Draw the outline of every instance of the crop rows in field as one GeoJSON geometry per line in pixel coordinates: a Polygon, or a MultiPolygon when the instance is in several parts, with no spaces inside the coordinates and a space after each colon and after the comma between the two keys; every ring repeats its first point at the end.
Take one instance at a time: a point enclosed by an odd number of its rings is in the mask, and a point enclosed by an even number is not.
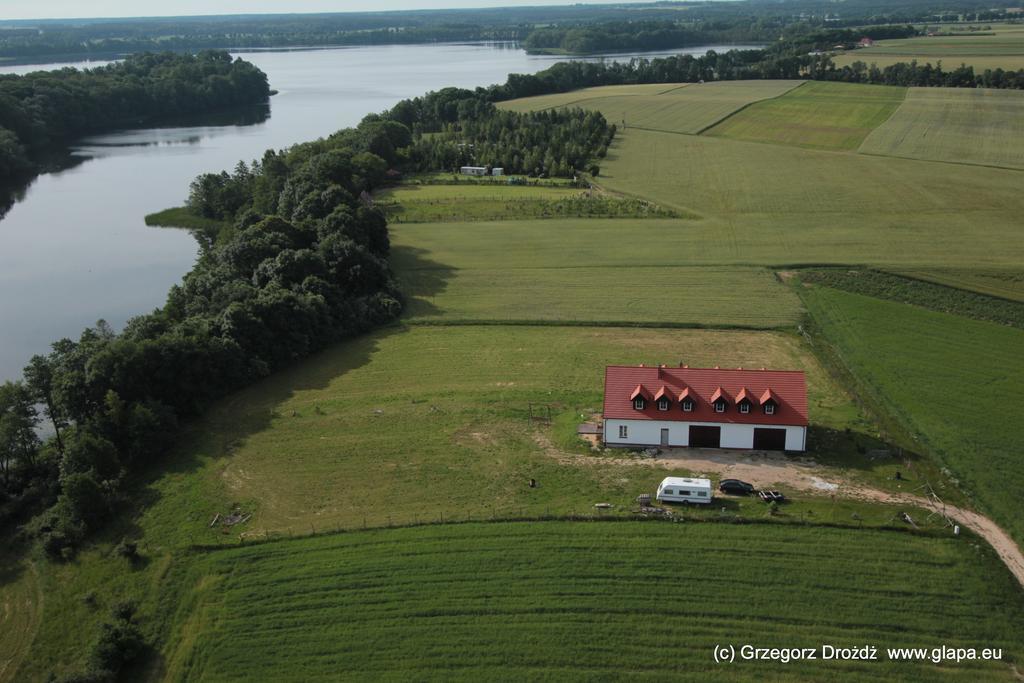
{"type": "Polygon", "coordinates": [[[1024,541],[1024,523],[1021,519],[1019,491],[1024,487],[1024,469],[1020,455],[1024,448],[1016,396],[1024,380],[1024,331],[824,287],[802,290],[802,297],[825,337],[838,351],[846,366],[870,395],[920,437],[927,448],[935,452],[993,516],[1019,543],[1024,541]]]}
{"type": "MultiPolygon", "coordinates": [[[[679,87],[663,86],[664,91],[657,94],[637,94],[625,89],[633,86],[619,86],[625,90],[599,89],[610,94],[602,96],[589,96],[571,103],[575,106],[599,110],[610,122],[622,128],[637,128],[695,135],[752,102],[779,96],[800,84],[799,81],[764,81],[722,81],[679,87]]],[[[513,108],[548,108],[560,105],[560,100],[539,97],[517,101],[513,108]]],[[[568,100],[566,95],[555,96],[568,100]]]]}
{"type": "Polygon", "coordinates": [[[400,273],[401,288],[410,298],[406,315],[415,322],[519,321],[577,323],[643,323],[657,325],[770,328],[795,325],[801,313],[799,299],[768,270],[756,268],[700,267],[636,267],[629,268],[605,267],[452,269],[404,270],[400,273]]]}
{"type": "Polygon", "coordinates": [[[865,139],[859,150],[864,153],[896,156],[920,159],[989,165],[1024,169],[1024,92],[1007,90],[939,88],[911,88],[906,99],[893,116],[865,139]]]}
{"type": "Polygon", "coordinates": [[[739,140],[785,144],[817,149],[844,150],[856,149],[867,135],[890,116],[903,99],[905,89],[896,87],[820,82],[808,82],[780,97],[755,103],[718,124],[705,134],[739,140]]]}
{"type": "Polygon", "coordinates": [[[564,93],[555,93],[505,101],[499,104],[500,108],[524,112],[575,106],[589,108],[586,103],[592,100],[608,97],[643,96],[653,96],[687,87],[691,84],[645,84],[601,86],[580,89],[564,93]]]}
{"type": "MultiPolygon", "coordinates": [[[[711,524],[522,522],[387,529],[213,552],[195,559],[179,618],[197,630],[192,639],[172,642],[167,662],[173,680],[319,680],[346,677],[439,679],[525,679],[590,676],[596,679],[684,677],[710,667],[714,645],[751,643],[762,647],[899,646],[1004,647],[1007,657],[1020,657],[1024,602],[1006,571],[985,551],[978,553],[965,540],[918,537],[895,532],[711,524]]],[[[972,681],[1013,679],[1006,663],[935,664],[885,661],[786,663],[786,680],[817,680],[842,674],[845,680],[875,680],[886,677],[972,681]]],[[[765,663],[740,661],[715,670],[719,681],[759,678],[765,663]]]]}

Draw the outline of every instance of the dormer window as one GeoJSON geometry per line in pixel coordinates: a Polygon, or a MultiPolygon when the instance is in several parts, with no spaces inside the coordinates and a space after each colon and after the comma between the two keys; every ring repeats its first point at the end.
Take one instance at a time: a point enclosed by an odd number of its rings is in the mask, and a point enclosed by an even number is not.
{"type": "Polygon", "coordinates": [[[651,395],[647,389],[641,384],[636,386],[636,387],[630,395],[633,406],[635,410],[643,410],[646,408],[647,402],[651,397],[651,395]]]}
{"type": "Polygon", "coordinates": [[[764,415],[775,415],[778,405],[778,401],[773,391],[767,388],[760,398],[760,402],[764,415]]]}
{"type": "Polygon", "coordinates": [[[695,405],[693,400],[689,398],[684,398],[681,403],[682,410],[685,412],[693,412],[695,405]]]}
{"type": "Polygon", "coordinates": [[[744,401],[738,405],[739,412],[742,414],[750,414],[750,402],[744,401]]]}
{"type": "Polygon", "coordinates": [[[646,402],[644,398],[639,396],[634,399],[633,404],[634,409],[639,410],[645,410],[646,402]]]}
{"type": "Polygon", "coordinates": [[[720,387],[718,387],[711,397],[711,402],[716,413],[722,413],[726,412],[727,401],[724,390],[720,387]]]}
{"type": "Polygon", "coordinates": [[[657,407],[659,411],[668,411],[670,406],[670,400],[666,397],[662,397],[657,400],[657,407]]]}

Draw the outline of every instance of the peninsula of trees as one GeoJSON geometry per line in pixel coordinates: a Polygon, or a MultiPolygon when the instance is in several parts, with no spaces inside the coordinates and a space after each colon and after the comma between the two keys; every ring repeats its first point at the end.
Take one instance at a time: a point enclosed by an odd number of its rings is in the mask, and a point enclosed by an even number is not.
{"type": "Polygon", "coordinates": [[[187,115],[206,113],[265,102],[271,94],[266,75],[252,64],[220,51],[208,51],[195,55],[166,53],[133,55],[121,62],[88,70],[66,69],[0,76],[0,184],[37,171],[41,160],[47,153],[79,136],[120,128],[133,127],[187,115]]]}

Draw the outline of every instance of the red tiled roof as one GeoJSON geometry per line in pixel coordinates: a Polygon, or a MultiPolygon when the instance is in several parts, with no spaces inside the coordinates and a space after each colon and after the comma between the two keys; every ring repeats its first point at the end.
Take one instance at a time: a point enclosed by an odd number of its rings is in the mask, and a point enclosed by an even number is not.
{"type": "Polygon", "coordinates": [[[742,387],[736,395],[735,401],[736,405],[745,400],[750,401],[750,396],[747,391],[746,387],[742,387]]]}
{"type": "Polygon", "coordinates": [[[639,396],[644,398],[650,401],[650,393],[642,384],[638,384],[631,394],[630,397],[630,402],[639,396]]]}
{"type": "Polygon", "coordinates": [[[653,398],[656,401],[663,397],[670,394],[666,386],[662,385],[660,389],[655,393],[653,398]]]}
{"type": "Polygon", "coordinates": [[[607,366],[605,379],[604,418],[609,419],[638,419],[807,426],[808,412],[805,375],[802,371],[638,367],[634,366],[607,366]],[[658,411],[653,403],[649,403],[643,411],[634,410],[632,400],[639,394],[650,400],[651,394],[644,386],[661,386],[669,396],[676,395],[680,401],[687,396],[695,402],[694,411],[683,413],[677,401],[669,411],[658,411]],[[760,406],[770,399],[776,401],[777,409],[773,415],[766,415],[759,409],[743,414],[730,404],[725,413],[715,413],[712,403],[718,398],[728,399],[730,395],[749,398],[760,395],[760,406]]]}

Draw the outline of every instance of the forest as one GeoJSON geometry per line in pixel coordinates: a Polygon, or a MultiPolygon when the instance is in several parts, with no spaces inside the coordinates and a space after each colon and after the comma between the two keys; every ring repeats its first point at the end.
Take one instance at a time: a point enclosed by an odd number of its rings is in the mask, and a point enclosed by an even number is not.
{"type": "MultiPolygon", "coordinates": [[[[169,294],[166,305],[150,314],[135,317],[119,335],[102,322],[75,339],[59,340],[48,355],[34,356],[21,381],[0,385],[0,524],[39,512],[25,529],[52,558],[69,557],[88,533],[103,525],[123,498],[123,484],[134,473],[156,461],[172,445],[178,422],[200,414],[210,402],[326,345],[393,319],[402,307],[387,262],[389,243],[385,218],[358,199],[384,161],[370,152],[354,152],[366,136],[402,134],[399,124],[345,132],[333,138],[266,153],[260,162],[238,167],[236,189],[248,192],[229,206],[199,208],[231,222],[215,242],[204,249],[194,269],[169,294]],[[38,429],[43,420],[54,436],[42,444],[38,429]]],[[[193,187],[194,203],[200,202],[206,186],[201,178],[193,187]]]]}
{"type": "Polygon", "coordinates": [[[73,20],[0,21],[0,57],[28,60],[75,56],[105,57],[145,51],[434,43],[450,41],[517,41],[532,49],[558,49],[575,53],[634,48],[667,49],[700,43],[766,41],[817,28],[946,21],[991,21],[1007,18],[1005,10],[991,8],[982,0],[959,0],[939,7],[929,0],[846,0],[841,6],[820,0],[740,0],[732,2],[657,2],[616,5],[588,5],[416,11],[73,20]],[[614,30],[597,24],[619,26],[614,30]]]}
{"type": "Polygon", "coordinates": [[[270,94],[266,75],[253,65],[221,51],[207,51],[194,55],[167,53],[133,55],[121,62],[88,70],[66,69],[0,76],[0,184],[7,185],[12,178],[36,171],[40,157],[77,136],[164,120],[186,115],[209,112],[265,102],[270,94]]]}

